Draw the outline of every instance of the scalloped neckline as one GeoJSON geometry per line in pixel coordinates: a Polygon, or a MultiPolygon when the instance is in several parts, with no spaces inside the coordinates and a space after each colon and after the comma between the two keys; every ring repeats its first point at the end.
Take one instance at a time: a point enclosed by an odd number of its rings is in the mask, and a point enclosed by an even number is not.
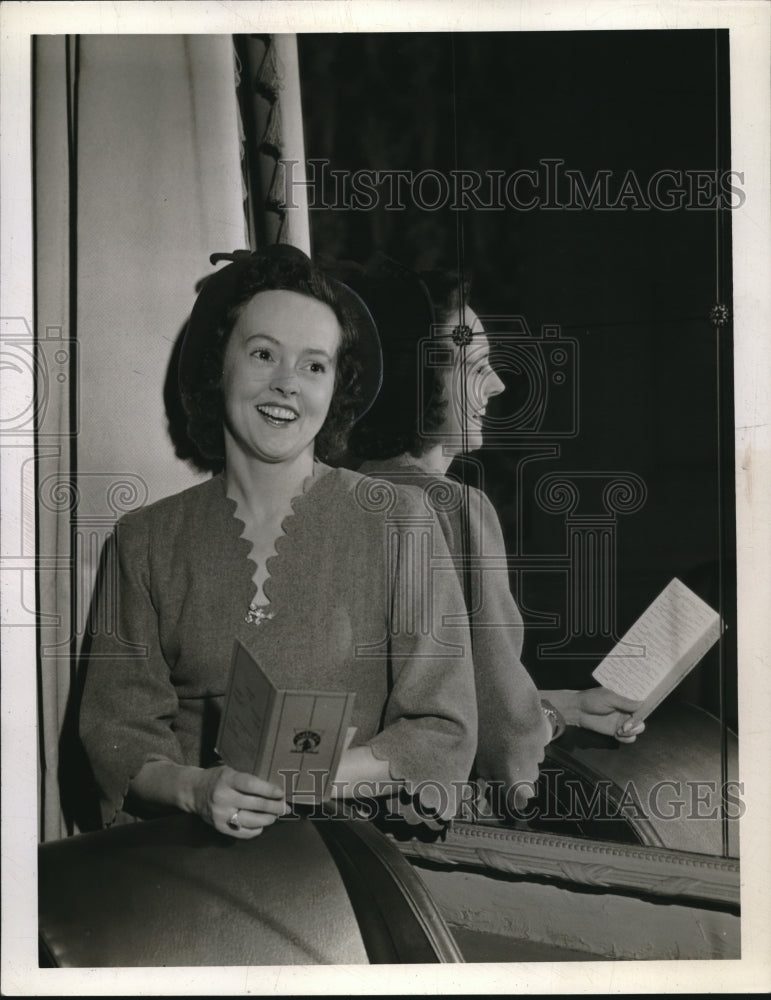
{"type": "Polygon", "coordinates": [[[250,608],[273,609],[271,614],[264,617],[258,624],[267,625],[275,618],[277,611],[272,585],[278,561],[281,557],[282,544],[291,534],[291,523],[297,513],[298,504],[306,498],[312,490],[333,468],[320,461],[314,460],[313,471],[303,480],[300,490],[291,498],[288,509],[281,522],[279,531],[274,540],[271,555],[264,561],[267,574],[261,589],[266,600],[258,605],[255,602],[258,588],[254,581],[254,576],[259,564],[252,554],[254,544],[245,535],[246,523],[238,514],[238,505],[236,500],[228,495],[224,472],[218,473],[223,497],[230,509],[231,520],[237,533],[237,539],[245,574],[248,573],[248,585],[250,596],[243,611],[247,620],[250,608]]]}

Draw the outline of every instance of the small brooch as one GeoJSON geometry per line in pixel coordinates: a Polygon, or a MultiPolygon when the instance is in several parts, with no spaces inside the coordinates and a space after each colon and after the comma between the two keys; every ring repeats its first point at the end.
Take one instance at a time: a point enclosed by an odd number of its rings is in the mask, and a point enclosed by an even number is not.
{"type": "Polygon", "coordinates": [[[265,606],[260,606],[252,603],[249,608],[245,617],[245,623],[259,625],[265,621],[270,620],[274,617],[274,613],[265,610],[265,606]]]}
{"type": "Polygon", "coordinates": [[[461,324],[454,328],[452,334],[452,339],[457,346],[461,347],[468,346],[472,340],[472,332],[469,326],[465,324],[461,324]]]}

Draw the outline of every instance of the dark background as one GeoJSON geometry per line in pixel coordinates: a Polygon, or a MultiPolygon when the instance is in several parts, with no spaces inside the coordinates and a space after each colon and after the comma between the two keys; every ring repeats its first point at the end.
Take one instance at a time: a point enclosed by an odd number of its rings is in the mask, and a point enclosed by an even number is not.
{"type": "MultiPolygon", "coordinates": [[[[619,637],[674,575],[721,611],[729,630],[677,693],[718,714],[722,697],[729,725],[736,726],[735,599],[731,325],[716,329],[709,314],[716,301],[730,305],[730,217],[714,209],[480,211],[423,210],[408,201],[405,210],[311,210],[313,254],[364,261],[380,250],[415,268],[456,267],[461,249],[464,270],[473,276],[471,303],[481,315],[521,315],[536,339],[545,323],[576,343],[569,379],[577,403],[578,435],[564,438],[543,430],[524,441],[492,444],[476,454],[470,475],[481,479],[500,515],[509,551],[537,557],[531,569],[511,579],[528,623],[524,660],[541,687],[588,686],[591,670],[613,643],[607,635],[549,656],[545,647],[560,641],[565,627],[568,588],[564,568],[548,568],[548,557],[566,554],[565,515],[545,512],[535,500],[535,485],[543,475],[561,472],[630,472],[644,480],[648,496],[639,511],[617,517],[617,581],[616,632],[619,637]],[[525,455],[550,446],[556,451],[523,467],[520,497],[515,473],[525,455]]],[[[537,169],[540,160],[557,157],[589,179],[599,170],[612,170],[611,192],[631,168],[644,184],[656,170],[726,170],[730,165],[727,33],[710,31],[302,35],[299,39],[307,158],[328,158],[332,169],[495,170],[537,169]]],[[[498,412],[516,411],[526,389],[521,372],[503,371],[509,389],[498,412]]],[[[565,426],[564,397],[551,393],[544,428],[565,426]]],[[[582,512],[601,513],[598,496],[584,495],[582,512]]]]}

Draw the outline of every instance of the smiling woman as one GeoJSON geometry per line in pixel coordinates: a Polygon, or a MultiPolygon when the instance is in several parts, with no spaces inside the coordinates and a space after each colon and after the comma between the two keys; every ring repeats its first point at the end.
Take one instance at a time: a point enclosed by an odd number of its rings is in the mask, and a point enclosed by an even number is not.
{"type": "Polygon", "coordinates": [[[370,793],[419,795],[439,816],[453,812],[452,784],[467,779],[476,742],[476,708],[470,650],[460,587],[452,575],[434,587],[434,604],[421,604],[426,566],[414,561],[415,529],[432,539],[432,557],[448,558],[440,530],[426,534],[425,509],[405,490],[373,495],[364,476],[318,462],[317,449],[329,454],[371,403],[379,384],[377,330],[362,303],[347,286],[324,277],[302,252],[286,245],[232,255],[232,262],[205,282],[192,313],[180,359],[180,384],[191,436],[203,453],[225,466],[213,479],[124,517],[117,527],[117,603],[113,609],[108,585],[99,592],[101,620],[115,609],[115,627],[93,637],[81,714],[81,734],[101,791],[103,819],[109,825],[122,810],[142,816],[176,809],[197,814],[222,833],[243,839],[254,837],[289,809],[282,789],[224,765],[213,746],[235,638],[241,641],[279,688],[348,691],[357,694],[351,720],[357,730],[338,767],[335,794],[348,799],[367,781],[370,793]],[[419,622],[405,619],[405,609],[419,607],[419,622]]]}
{"type": "Polygon", "coordinates": [[[270,462],[292,459],[313,448],[313,442],[324,424],[334,391],[337,354],[341,338],[340,326],[331,308],[325,304],[296,292],[276,290],[260,293],[244,307],[232,331],[224,357],[223,390],[225,401],[225,447],[231,466],[237,454],[270,462]]]}

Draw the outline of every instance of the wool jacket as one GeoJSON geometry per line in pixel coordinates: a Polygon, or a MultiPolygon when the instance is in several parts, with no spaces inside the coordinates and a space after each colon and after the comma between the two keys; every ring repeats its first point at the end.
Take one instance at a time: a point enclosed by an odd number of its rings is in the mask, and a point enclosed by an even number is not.
{"type": "Polygon", "coordinates": [[[465,573],[468,583],[468,597],[479,728],[475,771],[480,778],[503,783],[506,788],[536,775],[551,733],[544,720],[537,689],[521,660],[524,632],[523,619],[510,589],[505,543],[497,515],[485,492],[470,486],[466,490],[450,478],[421,468],[419,459],[403,457],[368,461],[358,471],[374,479],[417,490],[424,499],[424,505],[436,513],[461,582],[465,573]],[[464,516],[468,527],[464,532],[464,516]]]}
{"type": "Polygon", "coordinates": [[[352,725],[358,727],[352,746],[367,745],[412,792],[423,782],[444,787],[467,780],[476,750],[477,720],[473,667],[464,601],[440,527],[414,493],[375,483],[356,473],[319,465],[285,519],[264,587],[274,618],[256,625],[245,620],[255,593],[250,547],[221,475],[128,515],[118,523],[97,594],[98,621],[107,623],[92,640],[80,714],[81,737],[101,791],[103,820],[109,824],[121,808],[130,779],[152,759],[207,767],[217,762],[214,748],[234,640],[239,638],[280,688],[356,691],[352,725]]]}

